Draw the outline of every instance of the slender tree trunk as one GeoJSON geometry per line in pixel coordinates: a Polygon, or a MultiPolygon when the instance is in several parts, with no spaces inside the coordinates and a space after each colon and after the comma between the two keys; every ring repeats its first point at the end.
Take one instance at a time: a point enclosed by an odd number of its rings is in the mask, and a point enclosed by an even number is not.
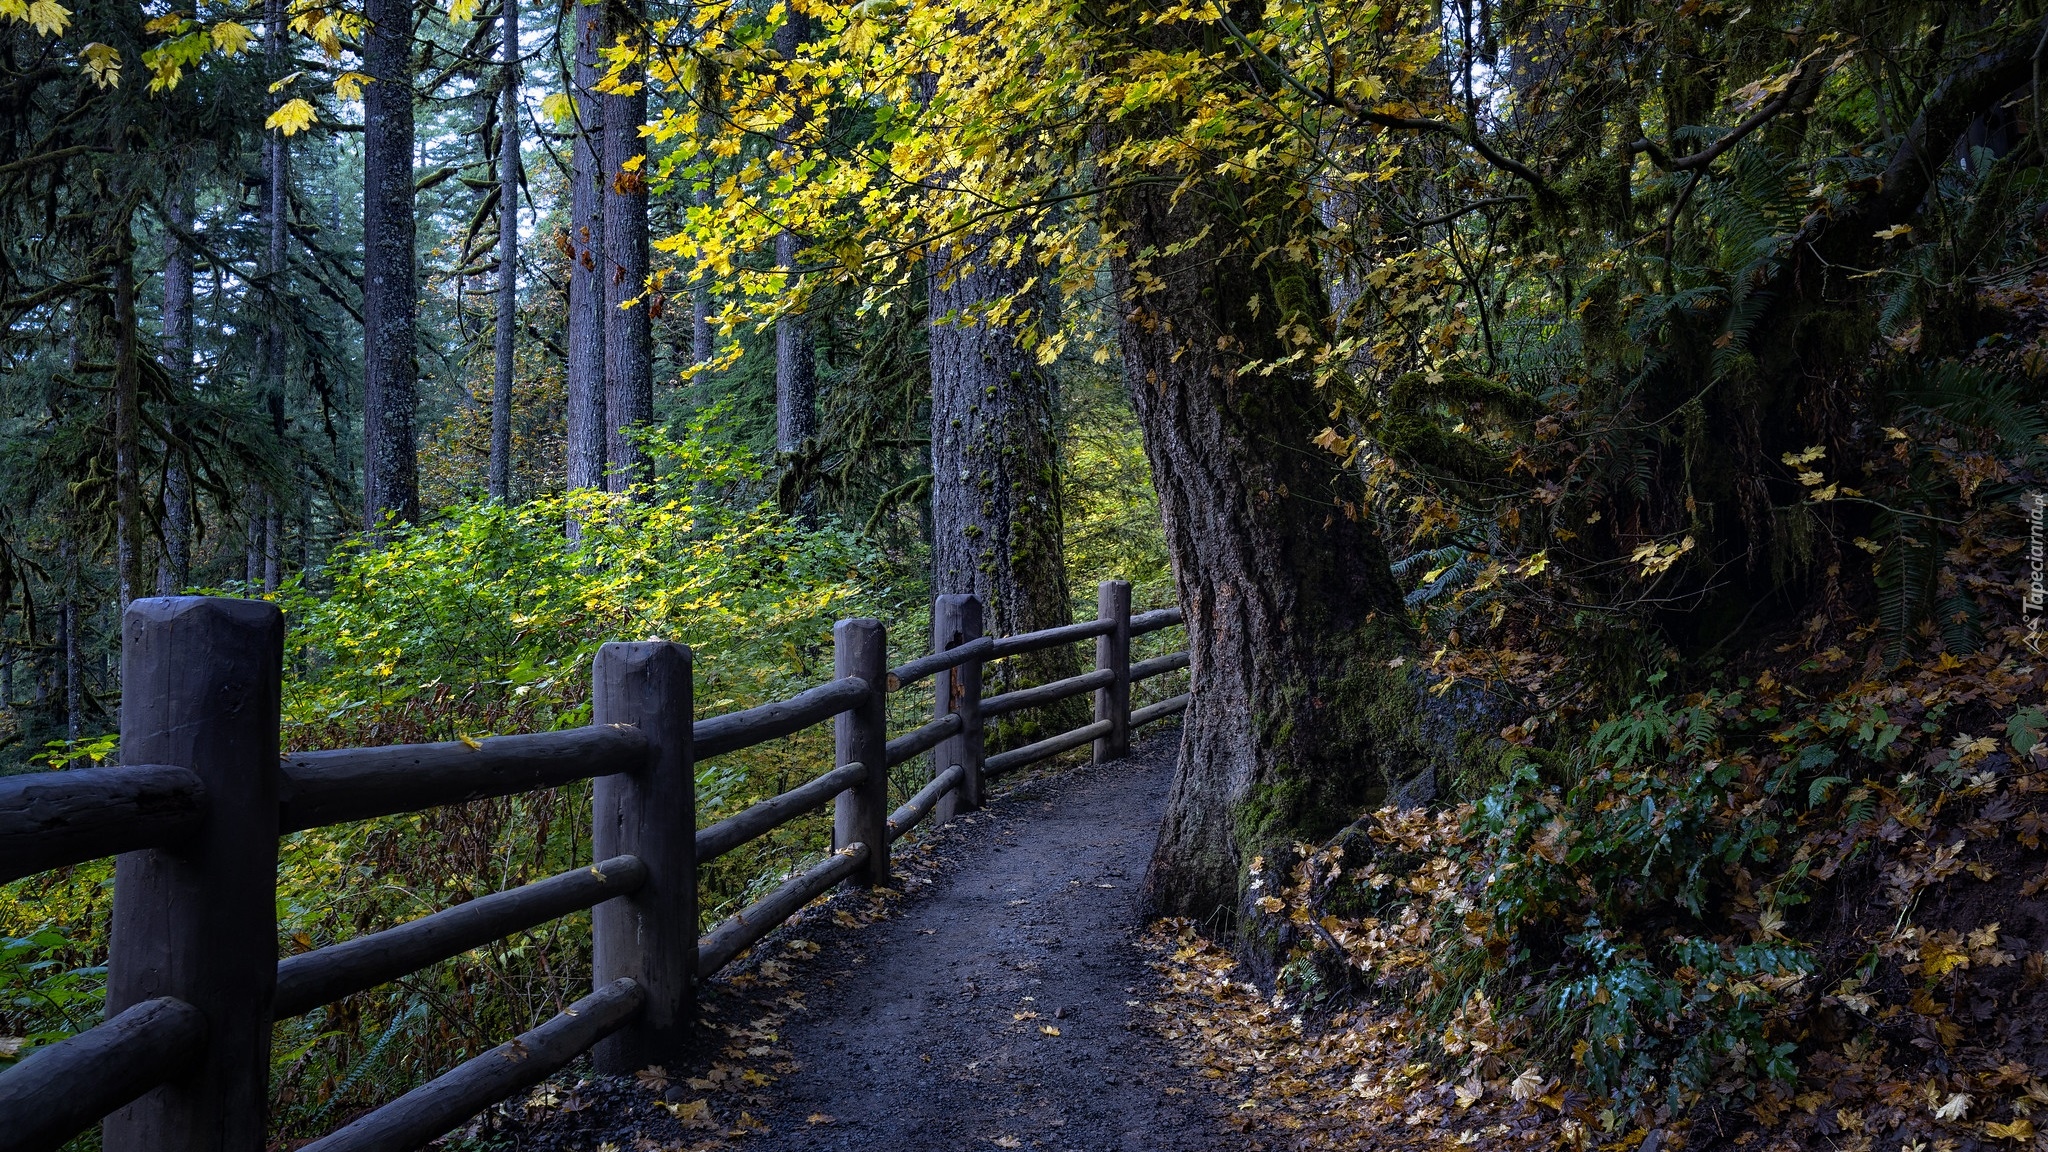
{"type": "MultiPolygon", "coordinates": [[[[627,167],[645,151],[639,130],[646,120],[645,66],[637,62],[622,74],[621,81],[633,94],[606,94],[603,166],[605,256],[608,268],[603,278],[606,304],[604,325],[608,484],[609,490],[620,493],[652,477],[647,456],[627,433],[652,420],[652,336],[649,292],[649,230],[647,188],[643,170],[627,167]]],[[[644,4],[639,0],[613,0],[608,9],[611,32],[644,47],[644,4]]]]}
{"type": "Polygon", "coordinates": [[[59,606],[63,665],[65,719],[67,738],[76,742],[82,735],[83,679],[77,621],[78,578],[75,545],[68,538],[60,545],[60,558],[64,572],[64,602],[59,606]]]}
{"type": "Polygon", "coordinates": [[[1221,237],[1241,235],[1220,204],[1250,204],[1286,219],[1312,219],[1313,207],[1272,183],[1214,188],[1174,200],[1170,182],[1124,190],[1108,206],[1120,242],[1112,266],[1128,385],[1144,434],[1190,642],[1193,695],[1184,723],[1179,767],[1146,885],[1149,902],[1158,913],[1227,919],[1243,906],[1250,867],[1262,855],[1273,872],[1286,869],[1293,841],[1319,841],[1381,801],[1390,782],[1416,764],[1416,690],[1390,661],[1410,644],[1402,602],[1357,475],[1307,447],[1328,405],[1305,373],[1239,373],[1248,360],[1272,360],[1294,350],[1283,335],[1298,324],[1316,328],[1327,313],[1313,266],[1281,256],[1258,262],[1259,244],[1226,245],[1221,237]]]}
{"type": "MultiPolygon", "coordinates": [[[[265,398],[279,452],[283,450],[287,339],[283,303],[289,292],[289,203],[290,197],[289,142],[282,132],[267,133],[265,150],[267,250],[265,276],[269,297],[267,334],[265,341],[265,398]]],[[[281,535],[275,494],[265,491],[261,502],[265,511],[261,531],[264,590],[273,592],[279,584],[281,535]]],[[[266,53],[272,75],[280,76],[285,66],[286,8],[284,0],[266,0],[266,53]]]]}
{"type": "MultiPolygon", "coordinates": [[[[806,441],[816,437],[817,408],[814,346],[808,318],[799,312],[778,317],[776,324],[776,403],[777,423],[776,446],[778,453],[786,454],[800,451],[806,441]]],[[[800,243],[795,233],[783,231],[776,237],[775,256],[777,267],[785,269],[795,268],[800,243]]],[[[789,281],[793,290],[796,281],[793,274],[789,281]]]]}
{"type": "Polygon", "coordinates": [[[266,551],[265,542],[266,517],[264,512],[266,496],[261,486],[251,482],[246,488],[247,515],[245,533],[245,583],[252,590],[260,586],[263,576],[263,564],[266,551]]]}
{"type": "Polygon", "coordinates": [[[374,530],[387,514],[412,523],[420,515],[414,425],[417,404],[415,238],[413,153],[414,115],[412,84],[412,5],[405,0],[365,0],[369,26],[364,37],[364,69],[373,79],[365,89],[364,185],[365,445],[365,527],[374,530]]]}
{"type": "MultiPolygon", "coordinates": [[[[777,453],[786,454],[800,450],[806,441],[816,437],[817,411],[814,345],[808,317],[799,312],[779,316],[776,325],[776,371],[777,453]]],[[[784,61],[794,60],[810,34],[808,17],[791,10],[772,38],[773,49],[784,61]]],[[[785,229],[776,236],[774,257],[776,266],[787,274],[787,291],[793,294],[799,281],[794,271],[802,240],[793,232],[785,229]]],[[[777,150],[788,150],[808,119],[808,110],[800,107],[776,134],[777,150]]]]}
{"type": "MultiPolygon", "coordinates": [[[[1072,615],[1065,565],[1054,381],[1018,339],[1023,329],[991,326],[972,318],[974,306],[1019,294],[1037,271],[1025,261],[1006,267],[985,257],[992,236],[984,235],[970,248],[936,253],[929,278],[932,405],[932,528],[934,594],[974,593],[983,600],[985,630],[991,635],[1012,635],[1071,623],[1072,615]]],[[[992,670],[1001,682],[985,686],[988,692],[1006,691],[1078,673],[1080,656],[1074,646],[1006,660],[992,670]]],[[[1015,742],[1031,732],[1005,732],[1004,742],[1015,742]]]]}
{"type": "Polygon", "coordinates": [[[116,224],[113,282],[114,357],[113,390],[115,424],[116,536],[117,600],[122,609],[143,592],[141,559],[142,509],[139,460],[141,420],[139,390],[139,357],[132,239],[129,220],[116,224]]]}
{"type": "MultiPolygon", "coordinates": [[[[711,318],[712,302],[709,284],[701,277],[691,285],[692,331],[692,358],[695,363],[702,364],[711,360],[716,350],[714,332],[711,318]]],[[[713,194],[708,190],[700,197],[700,203],[708,203],[713,194]]]]}
{"type": "Polygon", "coordinates": [[[283,558],[283,530],[281,510],[275,495],[265,494],[263,589],[267,592],[276,592],[281,583],[283,558]]]}
{"type": "Polygon", "coordinates": [[[518,232],[517,200],[520,148],[518,92],[519,76],[518,0],[504,0],[503,27],[503,51],[504,65],[499,166],[500,212],[497,325],[494,335],[495,366],[492,399],[490,494],[501,502],[510,500],[512,398],[515,342],[518,232]]]}
{"type": "MultiPolygon", "coordinates": [[[[163,202],[168,223],[164,272],[161,343],[165,372],[181,392],[189,389],[192,371],[194,269],[191,250],[177,233],[192,229],[194,213],[193,189],[190,178],[179,173],[163,202]]],[[[190,584],[191,503],[190,480],[179,443],[165,444],[164,504],[161,522],[164,547],[158,568],[156,587],[157,595],[174,595],[190,584]]]]}
{"type": "Polygon", "coordinates": [[[572,145],[572,163],[567,382],[567,482],[570,489],[605,487],[605,292],[602,281],[604,229],[602,184],[605,98],[592,91],[599,78],[598,51],[604,36],[604,4],[577,2],[571,9],[575,25],[574,102],[577,126],[572,145]]]}

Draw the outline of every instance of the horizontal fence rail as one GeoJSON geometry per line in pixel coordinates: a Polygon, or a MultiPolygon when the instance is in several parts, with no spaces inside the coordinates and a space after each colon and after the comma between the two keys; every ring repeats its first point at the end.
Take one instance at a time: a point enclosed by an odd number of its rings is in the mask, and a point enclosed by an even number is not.
{"type": "Polygon", "coordinates": [[[993,658],[994,638],[984,636],[960,646],[935,652],[912,660],[891,670],[889,674],[889,686],[891,691],[899,690],[936,673],[948,671],[965,663],[993,658]]]}
{"type": "Polygon", "coordinates": [[[278,962],[274,1016],[279,1019],[294,1017],[354,993],[384,984],[434,963],[622,895],[638,891],[647,881],[647,868],[637,858],[623,855],[510,890],[487,895],[405,924],[290,957],[278,962]]]}
{"type": "Polygon", "coordinates": [[[636,769],[646,762],[650,746],[644,734],[629,728],[591,726],[569,730],[436,743],[304,753],[285,758],[280,785],[280,831],[288,832],[529,791],[636,769]]]}
{"type": "Polygon", "coordinates": [[[301,1148],[300,1152],[391,1152],[419,1147],[494,1103],[536,1084],[573,1061],[598,1041],[629,1023],[644,1001],[644,991],[630,979],[622,979],[579,1000],[542,1025],[467,1062],[332,1133],[301,1148]]]}
{"type": "Polygon", "coordinates": [[[697,757],[708,759],[794,733],[846,710],[869,694],[870,686],[861,678],[843,678],[805,691],[794,697],[698,722],[694,727],[693,740],[697,757]]]}
{"type": "Polygon", "coordinates": [[[204,814],[204,786],[196,775],[184,768],[147,765],[33,774],[0,778],[0,883],[52,869],[138,849],[169,846],[182,842],[196,830],[204,814]]]}
{"type": "Polygon", "coordinates": [[[808,903],[859,871],[871,854],[866,844],[854,844],[788,881],[765,897],[721,924],[698,943],[697,959],[700,975],[708,975],[717,971],[808,903]]]}
{"type": "Polygon", "coordinates": [[[305,1146],[314,1152],[414,1149],[591,1052],[597,1071],[615,1074],[686,1058],[697,983],[727,967],[792,915],[838,886],[887,883],[892,845],[913,829],[981,806],[987,779],[1092,743],[1098,765],[1124,756],[1132,729],[1186,709],[1188,692],[1132,710],[1130,685],[1191,666],[1186,651],[1131,662],[1131,638],[1182,623],[1178,607],[1132,614],[1128,583],[1104,581],[1096,619],[1011,637],[984,636],[979,600],[950,594],[934,601],[932,651],[889,669],[880,622],[850,619],[835,627],[835,678],[783,700],[695,721],[690,649],[663,641],[603,645],[594,666],[592,724],[562,731],[278,756],[283,620],[271,604],[192,597],[137,600],[124,618],[121,750],[141,763],[0,778],[0,882],[109,856],[117,856],[107,1020],[0,1071],[0,1147],[53,1150],[103,1117],[106,1152],[176,1149],[258,1152],[265,1146],[270,1026],[572,913],[591,911],[595,990],[555,1017],[305,1146]],[[275,958],[277,839],[297,831],[576,783],[592,779],[598,862],[304,953],[275,958]],[[834,768],[699,830],[669,815],[696,811],[694,764],[830,722],[834,725],[834,768]],[[829,803],[834,807],[834,850],[705,933],[696,931],[699,868],[829,803]],[[983,670],[992,661],[1093,639],[1094,670],[983,699],[983,670]],[[984,720],[1092,693],[1093,722],[1021,747],[985,754],[984,720]],[[890,739],[886,695],[932,680],[933,719],[890,739]],[[932,762],[929,781],[889,812],[889,770],[924,755],[932,762]]]}
{"type": "Polygon", "coordinates": [[[990,658],[996,659],[1038,651],[1099,636],[1114,626],[1114,621],[1098,620],[1090,621],[1008,637],[998,638],[993,642],[990,658]]]}
{"type": "Polygon", "coordinates": [[[737,814],[698,831],[695,836],[696,859],[700,865],[791,821],[821,806],[866,777],[868,772],[863,764],[844,765],[797,788],[760,802],[737,814]]]}
{"type": "Polygon", "coordinates": [[[93,1028],[35,1052],[0,1077],[0,1114],[9,1120],[4,1142],[23,1148],[55,1148],[104,1116],[167,1080],[179,1068],[205,1054],[206,1019],[198,1010],[178,999],[158,998],[137,1003],[93,1028]]]}

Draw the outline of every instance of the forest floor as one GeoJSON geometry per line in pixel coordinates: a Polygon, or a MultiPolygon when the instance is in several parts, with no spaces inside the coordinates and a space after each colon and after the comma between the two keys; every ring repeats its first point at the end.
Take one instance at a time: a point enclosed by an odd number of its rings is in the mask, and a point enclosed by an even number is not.
{"type": "Polygon", "coordinates": [[[986,808],[899,850],[898,892],[842,895],[813,907],[763,942],[736,972],[706,987],[703,1056],[689,1068],[644,1070],[635,1080],[566,1078],[501,1107],[450,1145],[539,1152],[645,1152],[723,1148],[794,1150],[1034,1148],[1076,1152],[1203,1152],[1244,1146],[1225,1126],[1220,1100],[1191,1068],[1182,1067],[1151,1021],[1160,983],[1141,933],[1135,901],[1161,819],[1178,749],[1178,731],[1157,732],[1122,762],[1026,778],[998,793],[986,808]]]}

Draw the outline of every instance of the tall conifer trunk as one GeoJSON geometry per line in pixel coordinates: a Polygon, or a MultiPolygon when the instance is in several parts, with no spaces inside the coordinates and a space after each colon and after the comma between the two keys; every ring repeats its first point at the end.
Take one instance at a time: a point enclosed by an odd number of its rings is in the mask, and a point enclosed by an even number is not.
{"type": "MultiPolygon", "coordinates": [[[[1018,295],[1037,270],[1026,260],[1013,264],[989,258],[990,234],[970,246],[936,254],[929,279],[932,404],[932,529],[934,594],[974,593],[983,600],[988,634],[1009,636],[1072,622],[1065,566],[1054,382],[1030,349],[1020,346],[1018,327],[993,327],[974,318],[974,307],[1018,295]]],[[[1004,691],[1077,673],[1078,649],[1061,645],[1045,652],[1005,661],[992,670],[1003,682],[986,690],[1004,691]]]]}
{"type": "Polygon", "coordinates": [[[408,0],[365,0],[369,25],[364,37],[364,68],[373,80],[365,89],[364,184],[364,312],[365,316],[364,509],[366,527],[374,529],[387,513],[410,523],[419,519],[419,504],[414,426],[417,405],[415,235],[413,154],[414,122],[411,57],[413,13],[408,0]]]}
{"type": "Polygon", "coordinates": [[[496,328],[494,334],[494,367],[489,472],[489,494],[502,502],[510,499],[512,393],[517,312],[516,277],[518,234],[519,109],[518,104],[519,42],[517,0],[503,0],[503,91],[501,95],[499,174],[499,255],[496,328]]]}
{"type": "MultiPolygon", "coordinates": [[[[282,303],[289,290],[288,238],[290,187],[288,138],[280,131],[266,134],[265,175],[267,250],[265,269],[268,324],[264,345],[265,399],[280,449],[284,438],[284,396],[287,358],[286,328],[282,303]]],[[[261,533],[264,558],[263,583],[266,592],[277,588],[281,574],[281,529],[276,512],[276,493],[265,492],[261,533]]],[[[285,63],[286,7],[284,0],[266,0],[266,57],[272,77],[281,77],[285,63]]]]}
{"type": "MultiPolygon", "coordinates": [[[[647,116],[644,62],[637,62],[623,72],[620,83],[632,92],[606,94],[603,167],[605,259],[603,281],[605,296],[604,329],[608,488],[618,493],[652,477],[647,456],[627,433],[652,419],[652,356],[651,299],[646,283],[649,270],[649,229],[647,188],[644,172],[627,166],[645,151],[639,131],[647,116]]],[[[640,0],[611,0],[609,32],[645,47],[645,10],[640,0]]]]}
{"type": "MultiPolygon", "coordinates": [[[[160,344],[165,373],[181,393],[190,387],[192,368],[194,269],[191,249],[180,234],[193,228],[194,198],[191,178],[179,172],[164,199],[167,230],[163,283],[160,344]]],[[[163,549],[157,571],[156,592],[162,596],[174,595],[190,583],[191,503],[190,480],[178,443],[166,443],[162,525],[163,549]]],[[[174,427],[171,434],[175,440],[180,431],[174,427]]]]}
{"type": "MultiPolygon", "coordinates": [[[[776,449],[781,455],[796,452],[817,433],[817,412],[815,350],[808,317],[799,312],[780,316],[776,323],[776,449]]],[[[794,60],[810,34],[808,17],[791,10],[772,38],[773,49],[783,62],[794,60]]],[[[785,271],[789,291],[793,292],[797,284],[796,268],[801,239],[787,228],[776,236],[774,257],[777,268],[785,271]]],[[[800,108],[777,132],[776,148],[787,151],[807,120],[807,111],[800,108]]]]}
{"type": "Polygon", "coordinates": [[[566,484],[571,488],[604,488],[606,427],[605,412],[603,246],[602,184],[605,98],[593,90],[601,75],[596,63],[604,34],[604,4],[577,2],[570,9],[576,27],[573,91],[576,127],[572,143],[568,323],[566,484]]]}

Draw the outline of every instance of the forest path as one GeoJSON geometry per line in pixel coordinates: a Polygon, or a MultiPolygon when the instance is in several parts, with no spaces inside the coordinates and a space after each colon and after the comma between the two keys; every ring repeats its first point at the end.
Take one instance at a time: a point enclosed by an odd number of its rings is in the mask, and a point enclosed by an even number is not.
{"type": "Polygon", "coordinates": [[[1074,1152],[1181,1152],[1229,1148],[1212,1093],[1182,1067],[1141,1019],[1154,979],[1136,945],[1138,889],[1162,818],[1180,741],[1175,729],[1142,743],[1122,762],[1025,780],[934,838],[934,852],[945,860],[892,916],[856,931],[810,931],[822,952],[805,970],[806,1010],[783,1026],[778,1044],[800,1064],[766,1094],[772,1103],[753,1114],[770,1130],[746,1146],[782,1150],[1037,1148],[1074,1152]]]}
{"type": "Polygon", "coordinates": [[[899,896],[849,891],[813,906],[763,940],[739,966],[704,986],[697,1054],[682,1068],[650,1069],[637,1078],[564,1077],[526,1099],[501,1105],[469,1130],[490,1152],[707,1152],[718,1149],[788,1152],[955,1152],[967,1149],[1039,1149],[1048,1152],[1222,1152],[1248,1146],[1225,1127],[1218,1093],[1179,1063],[1149,1023],[1160,982],[1139,945],[1138,891],[1165,809],[1180,743],[1177,728],[1140,743],[1122,762],[1023,777],[996,794],[984,809],[897,847],[899,896]]]}

